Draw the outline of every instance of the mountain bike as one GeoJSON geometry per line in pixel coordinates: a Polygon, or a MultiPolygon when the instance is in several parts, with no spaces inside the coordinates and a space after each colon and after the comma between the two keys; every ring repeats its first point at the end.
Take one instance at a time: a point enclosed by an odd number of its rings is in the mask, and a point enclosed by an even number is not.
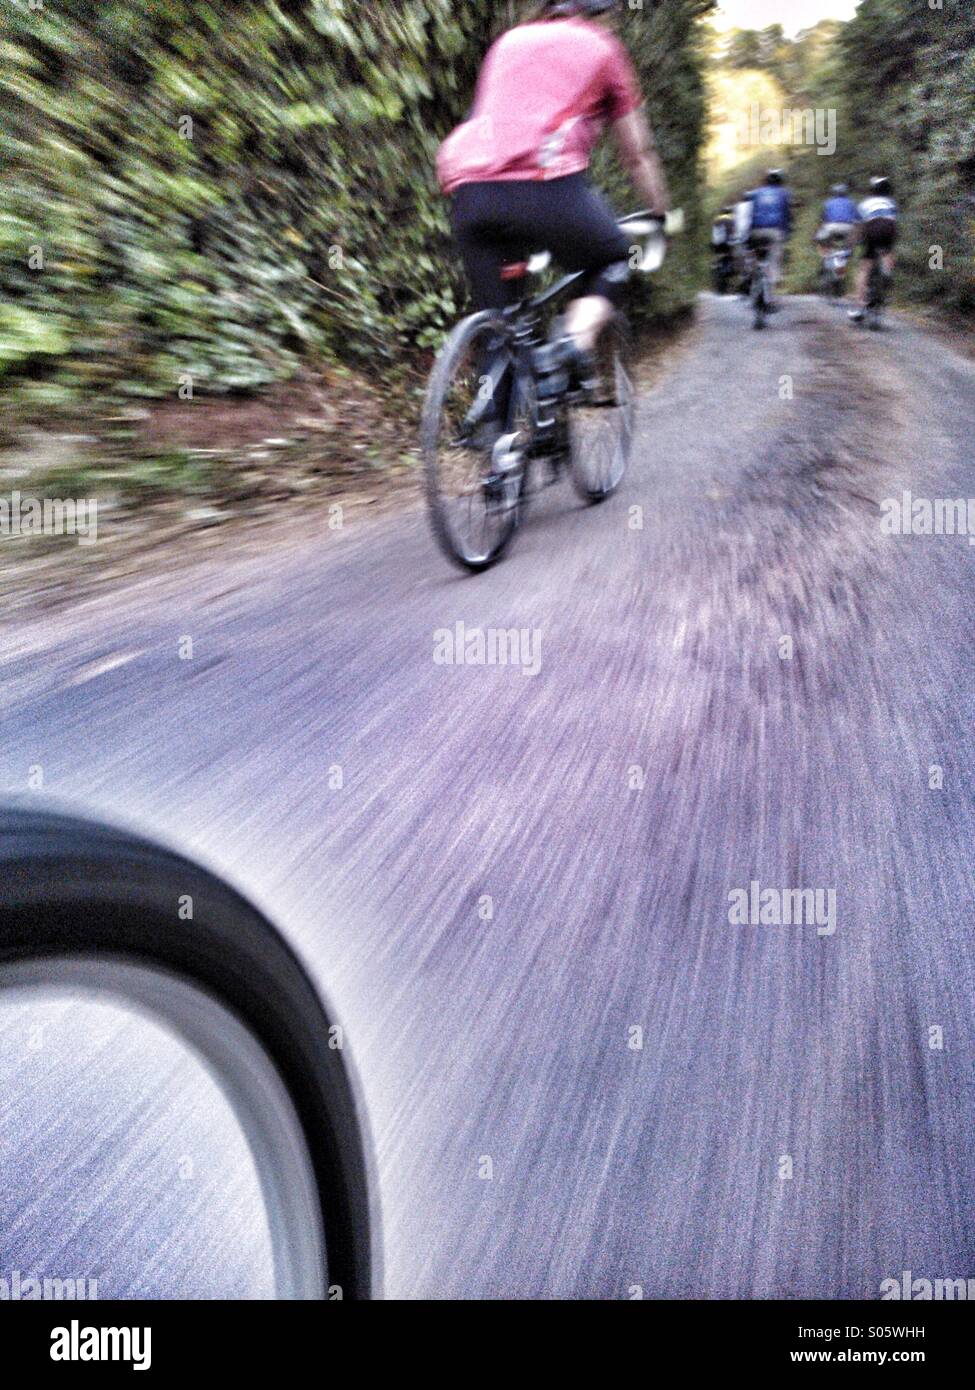
{"type": "Polygon", "coordinates": [[[753,317],[753,329],[760,331],[765,328],[768,317],[773,311],[773,303],[769,267],[771,244],[767,238],[753,235],[750,244],[751,266],[749,296],[753,317]]]}
{"type": "Polygon", "coordinates": [[[731,245],[714,249],[712,256],[712,288],[715,293],[722,296],[727,294],[734,282],[736,269],[734,249],[731,245]]]}
{"type": "Polygon", "coordinates": [[[881,331],[884,325],[884,313],[888,289],[888,278],[884,271],[880,256],[873,256],[867,289],[867,301],[864,319],[865,326],[872,331],[881,331]]]}
{"type": "MultiPolygon", "coordinates": [[[[635,410],[631,339],[626,318],[618,312],[600,335],[594,355],[595,379],[583,387],[553,362],[552,351],[562,323],[556,311],[582,277],[582,272],[565,275],[542,293],[530,294],[528,282],[546,271],[552,258],[542,250],[526,260],[507,263],[501,276],[517,285],[518,299],[505,309],[478,312],[457,323],[437,357],[428,385],[421,424],[421,444],[429,515],[435,539],[447,559],[467,572],[482,572],[500,559],[523,519],[530,499],[568,471],[579,497],[589,505],[604,501],[620,486],[632,447],[635,410]],[[501,431],[485,438],[484,419],[500,409],[501,431]],[[547,464],[547,477],[538,473],[547,464]]],[[[658,270],[665,256],[665,233],[679,230],[682,219],[675,213],[666,220],[638,212],[620,220],[620,226],[634,238],[635,268],[647,273],[658,270]]]]}
{"type": "Polygon", "coordinates": [[[845,296],[847,271],[852,254],[847,238],[834,235],[830,241],[828,250],[824,258],[820,274],[820,293],[826,299],[836,301],[845,296]]]}
{"type": "Polygon", "coordinates": [[[296,955],[264,917],[238,893],[192,862],[122,830],[46,810],[0,809],[0,988],[5,1002],[31,1004],[55,994],[68,1000],[92,996],[120,1004],[174,1034],[197,1056],[231,1105],[253,1159],[266,1211],[277,1297],[285,1299],[366,1299],[379,1292],[378,1229],[369,1142],[346,1053],[339,1045],[331,1016],[296,955]]]}

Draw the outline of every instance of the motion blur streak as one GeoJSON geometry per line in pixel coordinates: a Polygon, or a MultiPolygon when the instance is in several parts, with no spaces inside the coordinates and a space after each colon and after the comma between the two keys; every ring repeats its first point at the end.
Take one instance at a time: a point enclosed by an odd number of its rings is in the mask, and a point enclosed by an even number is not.
{"type": "MultiPolygon", "coordinates": [[[[925,497],[967,496],[975,421],[975,366],[901,322],[852,356],[828,308],[795,300],[766,336],[748,333],[739,303],[705,301],[698,330],[642,405],[633,468],[616,499],[589,513],[560,488],[549,493],[503,565],[474,582],[453,576],[433,553],[422,514],[350,527],[345,535],[173,575],[50,621],[32,634],[33,650],[6,662],[3,786],[23,791],[28,764],[43,763],[47,790],[159,831],[226,872],[271,911],[333,994],[361,1071],[379,1145],[391,1295],[822,1296],[876,1297],[885,1274],[975,1269],[973,1108],[972,768],[972,550],[963,538],[883,537],[879,502],[908,488],[925,497]],[[431,634],[456,624],[539,630],[545,659],[533,681],[508,668],[435,665],[431,634]],[[748,883],[836,889],[836,931],[729,924],[728,892],[748,883]],[[116,650],[141,654],[78,684],[71,674],[116,650]],[[175,659],[179,634],[194,634],[194,661],[175,659]],[[930,766],[944,767],[944,788],[929,788],[930,766]],[[328,788],[329,766],[342,766],[343,788],[328,788]],[[944,1050],[929,1049],[930,1027],[943,1028],[944,1050]],[[781,400],[781,377],[792,377],[796,399],[781,400]]],[[[111,1210],[96,1205],[81,1225],[48,1208],[42,1229],[50,1267],[83,1273],[109,1241],[111,1210]]],[[[151,1213],[163,1287],[178,1288],[181,1242],[163,1198],[151,1213]]],[[[26,1153],[58,1141],[40,1107],[4,1124],[4,1145],[26,1153]]],[[[92,1117],[107,1142],[126,1143],[137,1115],[119,1104],[92,1117]]],[[[112,1247],[96,1271],[106,1286],[126,1283],[125,1252],[112,1247]]]]}

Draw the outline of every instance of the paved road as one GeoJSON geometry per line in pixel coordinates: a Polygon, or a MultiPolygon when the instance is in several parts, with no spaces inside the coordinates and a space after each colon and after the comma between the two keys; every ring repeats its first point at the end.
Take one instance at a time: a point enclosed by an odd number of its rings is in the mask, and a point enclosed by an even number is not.
{"type": "MultiPolygon", "coordinates": [[[[620,495],[598,511],[582,511],[566,488],[548,492],[504,565],[477,580],[455,576],[433,551],[420,511],[244,556],[152,580],[121,599],[97,601],[8,635],[0,755],[3,788],[21,790],[38,764],[48,792],[154,832],[218,868],[270,910],[330,992],[348,1026],[379,1148],[389,1293],[403,1296],[875,1297],[884,1276],[975,1277],[975,1020],[972,605],[975,552],[965,538],[882,535],[879,502],[906,489],[926,499],[974,496],[975,366],[901,321],[884,337],[856,336],[829,307],[795,299],[764,336],[749,332],[741,305],[705,299],[698,329],[642,404],[636,464],[620,495]],[[526,628],[541,669],[436,663],[438,629],[526,628]],[[804,925],[733,924],[730,894],[751,886],[821,889],[822,921],[804,925]],[[179,636],[193,636],[193,659],[178,659],[179,636]]],[[[97,1275],[105,1293],[268,1292],[252,1180],[190,1067],[129,1021],[52,1003],[43,1049],[30,1051],[28,1020],[0,1007],[2,1269],[97,1275]]]]}

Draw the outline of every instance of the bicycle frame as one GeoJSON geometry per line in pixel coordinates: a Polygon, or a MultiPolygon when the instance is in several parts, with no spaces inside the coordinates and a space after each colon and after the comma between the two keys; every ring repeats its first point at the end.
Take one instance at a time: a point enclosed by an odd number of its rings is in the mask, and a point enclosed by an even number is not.
{"type": "MultiPolygon", "coordinates": [[[[583,280],[587,271],[566,273],[547,289],[536,295],[528,295],[505,307],[501,312],[513,335],[514,377],[505,426],[509,432],[513,429],[515,412],[518,402],[518,385],[527,378],[534,383],[537,378],[531,356],[533,350],[547,341],[539,330],[546,309],[568,296],[572,287],[583,280]]],[[[533,435],[528,454],[543,453],[556,420],[540,422],[536,408],[533,412],[533,435]]],[[[663,233],[668,222],[645,211],[638,211],[618,220],[623,231],[631,224],[653,223],[663,233]]],[[[492,392],[497,390],[508,366],[505,362],[490,374],[490,388],[492,392]]]]}
{"type": "Polygon", "coordinates": [[[489,374],[489,391],[493,394],[500,388],[505,372],[512,370],[513,376],[505,423],[505,432],[513,432],[518,411],[527,395],[531,403],[531,424],[532,436],[527,453],[528,458],[544,452],[544,445],[548,443],[555,420],[540,420],[534,390],[524,391],[526,381],[534,386],[537,376],[532,358],[533,352],[547,341],[543,326],[545,310],[567,295],[572,286],[584,278],[585,272],[574,272],[563,276],[552,286],[538,295],[529,295],[502,309],[501,313],[511,334],[510,355],[496,363],[489,374]]]}

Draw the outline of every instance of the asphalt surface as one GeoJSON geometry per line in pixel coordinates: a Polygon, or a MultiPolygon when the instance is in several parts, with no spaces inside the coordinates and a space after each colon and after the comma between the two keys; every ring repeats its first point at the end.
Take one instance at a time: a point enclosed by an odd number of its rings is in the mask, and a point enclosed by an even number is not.
{"type": "MultiPolygon", "coordinates": [[[[543,495],[503,565],[476,579],[453,574],[434,549],[420,508],[301,542],[280,538],[256,559],[228,549],[221,565],[148,576],[138,588],[6,631],[3,651],[1,789],[25,794],[31,769],[41,767],[45,793],[152,833],[212,865],[257,900],[294,942],[346,1022],[376,1140],[383,1206],[387,1292],[398,1297],[877,1297],[884,1277],[975,1277],[975,1020],[972,605],[975,551],[964,536],[884,536],[883,498],[974,496],[975,365],[900,319],[882,337],[855,333],[832,308],[795,299],[761,336],[738,302],[704,300],[699,324],[641,403],[635,461],[619,495],[599,509],[582,509],[566,484],[543,495]],[[763,888],[835,890],[829,924],[755,925],[731,922],[732,892],[763,888]],[[524,628],[537,667],[438,664],[438,631],[524,628]]],[[[130,1018],[55,1000],[30,1016],[0,1003],[0,1270],[97,1277],[103,1296],[269,1293],[266,1248],[252,1175],[198,1068],[130,1018]]]]}

